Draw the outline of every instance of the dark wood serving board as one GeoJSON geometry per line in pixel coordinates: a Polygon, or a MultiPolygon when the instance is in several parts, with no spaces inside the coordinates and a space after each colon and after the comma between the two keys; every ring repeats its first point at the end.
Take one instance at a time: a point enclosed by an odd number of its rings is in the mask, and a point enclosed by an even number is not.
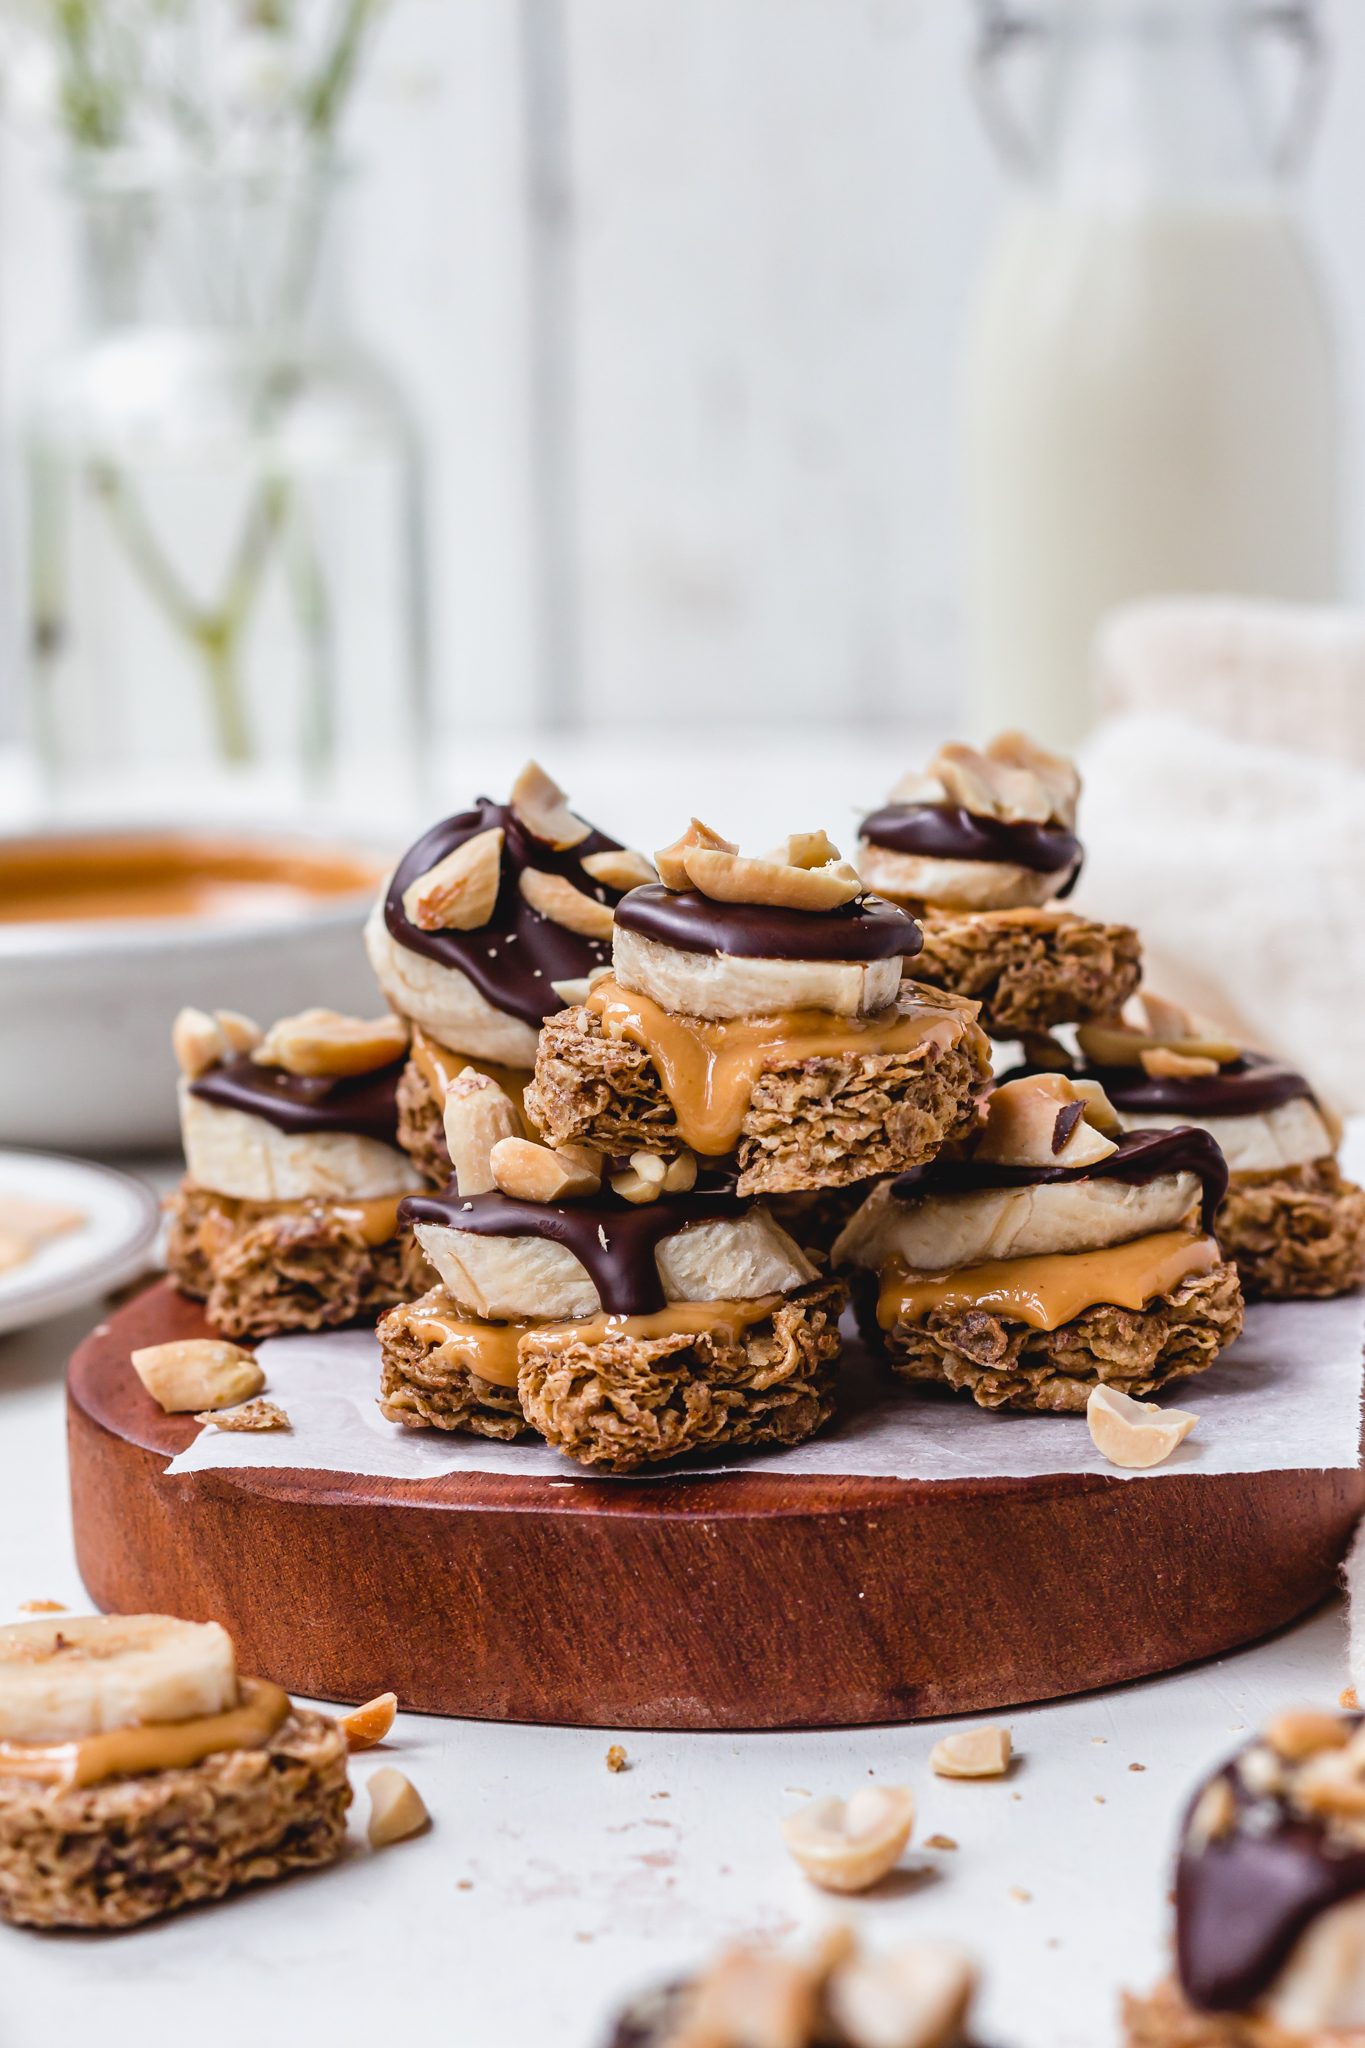
{"type": "Polygon", "coordinates": [[[101,1609],[219,1619],[234,1636],[243,1668],[307,1696],[354,1702],[392,1688],[405,1708],[459,1716],[622,1728],[743,1729],[902,1721],[1052,1698],[1152,1674],[1241,1645],[1299,1616],[1331,1590],[1355,1520],[1365,1508],[1365,1472],[1339,1470],[1169,1476],[1153,1482],[1080,1475],[932,1482],[755,1474],[602,1481],[460,1473],[418,1482],[301,1470],[228,1469],[165,1477],[165,1463],[195,1437],[194,1420],[161,1414],[128,1361],[134,1347],[210,1332],[199,1308],[162,1283],[121,1309],[74,1354],[69,1375],[70,1464],[75,1535],[82,1578],[101,1609]]]}

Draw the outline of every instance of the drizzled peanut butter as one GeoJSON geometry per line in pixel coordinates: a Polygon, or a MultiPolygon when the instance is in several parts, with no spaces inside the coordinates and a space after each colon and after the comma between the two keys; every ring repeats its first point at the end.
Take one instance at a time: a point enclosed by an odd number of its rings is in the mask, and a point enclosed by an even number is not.
{"type": "Polygon", "coordinates": [[[1036,1329],[1053,1330],[1094,1305],[1111,1304],[1137,1311],[1157,1295],[1168,1293],[1189,1275],[1209,1271],[1222,1257],[1215,1239],[1202,1233],[1178,1230],[1149,1235],[1122,1245],[1099,1250],[990,1261],[937,1276],[909,1273],[900,1259],[891,1259],[881,1278],[878,1307],[879,1327],[888,1331],[901,1322],[920,1323],[936,1309],[956,1313],[973,1310],[1021,1321],[1036,1329]]]}
{"type": "Polygon", "coordinates": [[[323,1212],[334,1215],[361,1234],[364,1244],[374,1248],[390,1240],[399,1229],[398,1208],[403,1196],[399,1194],[367,1198],[329,1200],[322,1197],[270,1202],[225,1196],[210,1190],[213,1205],[204,1216],[197,1235],[207,1256],[215,1257],[232,1243],[243,1211],[307,1216],[323,1212]]]}
{"type": "Polygon", "coordinates": [[[954,1011],[906,1000],[866,1017],[837,1016],[812,1008],[770,1016],[711,1021],[677,1015],[607,977],[597,982],[585,1005],[599,1016],[607,1038],[624,1039],[648,1052],[675,1113],[682,1142],[704,1156],[723,1156],[735,1149],[759,1073],[768,1057],[810,1058],[847,1055],[851,1051],[873,1055],[906,1053],[932,1042],[946,1051],[976,1028],[966,1011],[954,1011]]]}
{"type": "Polygon", "coordinates": [[[443,1106],[448,1084],[467,1068],[471,1067],[495,1081],[522,1111],[523,1092],[533,1078],[532,1070],[504,1066],[462,1053],[452,1052],[414,1025],[408,1054],[439,1106],[443,1106]]]}
{"type": "Polygon", "coordinates": [[[74,1789],[96,1784],[112,1777],[133,1776],[191,1766],[218,1752],[263,1747],[291,1711],[289,1698],[282,1688],[265,1681],[243,1679],[239,1706],[220,1714],[181,1721],[145,1724],[51,1745],[34,1745],[0,1741],[0,1776],[17,1776],[74,1789]]]}
{"type": "Polygon", "coordinates": [[[409,1317],[408,1326],[414,1338],[437,1346],[443,1363],[458,1363],[488,1383],[513,1389],[517,1385],[520,1341],[533,1330],[541,1343],[557,1351],[578,1342],[598,1344],[620,1337],[649,1342],[676,1335],[719,1335],[730,1348],[736,1346],[743,1331],[771,1315],[784,1297],[775,1294],[745,1300],[670,1303],[661,1311],[640,1315],[604,1314],[575,1321],[488,1323],[437,1310],[409,1317]]]}

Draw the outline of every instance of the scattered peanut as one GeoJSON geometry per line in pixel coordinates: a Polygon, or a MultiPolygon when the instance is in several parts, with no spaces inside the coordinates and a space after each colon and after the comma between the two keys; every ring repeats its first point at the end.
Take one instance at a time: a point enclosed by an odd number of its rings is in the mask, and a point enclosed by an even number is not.
{"type": "Polygon", "coordinates": [[[259,1394],[265,1385],[265,1374],[250,1351],[219,1339],[185,1339],[132,1351],[131,1362],[142,1384],[165,1413],[177,1413],[229,1408],[259,1394]]]}
{"type": "Polygon", "coordinates": [[[179,1011],[172,1027],[172,1050],[181,1073],[190,1080],[198,1079],[226,1058],[230,1049],[224,1033],[214,1017],[199,1009],[187,1006],[179,1011]]]}
{"type": "Polygon", "coordinates": [[[916,1807],[910,1787],[862,1787],[846,1802],[836,1797],[818,1799],[783,1821],[782,1832],[787,1849],[809,1878],[823,1888],[843,1893],[867,1890],[889,1871],[898,1860],[911,1835],[916,1807]]]}
{"type": "Polygon", "coordinates": [[[1118,1121],[1102,1090],[1081,1092],[1067,1075],[1046,1072],[1007,1082],[993,1090],[987,1101],[985,1128],[974,1155],[983,1161],[1021,1166],[1068,1167],[1091,1165],[1112,1155],[1118,1147],[1097,1128],[1098,1121],[1106,1116],[1118,1121]]]}
{"type": "Polygon", "coordinates": [[[628,1768],[628,1763],[626,1751],[621,1745],[613,1744],[609,1748],[606,1754],[606,1762],[608,1770],[614,1773],[620,1773],[628,1768]]]}
{"type": "Polygon", "coordinates": [[[397,1707],[397,1695],[387,1691],[339,1718],[339,1725],[346,1739],[348,1750],[354,1753],[370,1748],[384,1739],[392,1729],[397,1707]]]}
{"type": "Polygon", "coordinates": [[[1139,1056],[1141,1066],[1150,1078],[1202,1078],[1217,1074],[1219,1070],[1219,1061],[1205,1057],[1190,1057],[1167,1046],[1159,1045],[1142,1049],[1139,1056]]]}
{"type": "Polygon", "coordinates": [[[411,1836],[428,1824],[429,1815],[419,1793],[406,1776],[392,1767],[384,1767],[370,1776],[366,1787],[370,1802],[370,1814],[367,1831],[370,1847],[378,1848],[411,1836]]]}
{"type": "Polygon", "coordinates": [[[459,1193],[463,1198],[489,1192],[496,1184],[491,1161],[492,1149],[505,1138],[521,1138],[524,1126],[513,1101],[492,1078],[468,1066],[448,1084],[443,1113],[444,1130],[459,1193]]]}
{"type": "Polygon", "coordinates": [[[472,931],[486,924],[495,906],[501,879],[501,857],[505,834],[500,826],[472,835],[403,890],[403,909],[410,923],[421,930],[455,929],[472,931]]]}
{"type": "Polygon", "coordinates": [[[614,914],[610,907],[586,895],[561,875],[547,873],[527,867],[522,872],[519,879],[520,892],[532,909],[563,928],[580,935],[595,938],[609,938],[614,930],[614,914]]]}
{"type": "Polygon", "coordinates": [[[663,1185],[665,1193],[678,1193],[687,1192],[695,1185],[698,1169],[696,1156],[689,1151],[685,1151],[669,1162],[664,1176],[663,1185]]]}
{"type": "Polygon", "coordinates": [[[801,867],[744,857],[703,847],[685,849],[681,861],[689,882],[712,900],[826,912],[853,900],[864,888],[861,878],[850,864],[839,859],[820,867],[801,867]]]}
{"type": "Polygon", "coordinates": [[[596,1192],[600,1184],[600,1176],[589,1172],[578,1162],[546,1147],[518,1137],[506,1137],[492,1147],[489,1158],[496,1186],[504,1193],[515,1198],[544,1203],[596,1192]]]}
{"type": "Polygon", "coordinates": [[[568,850],[590,835],[591,828],[568,810],[564,793],[534,761],[529,761],[513,785],[509,800],[510,807],[529,833],[558,850],[568,850]]]}
{"type": "Polygon", "coordinates": [[[376,1071],[400,1058],[408,1047],[409,1028],[405,1020],[390,1013],[372,1020],[363,1020],[325,1009],[313,1008],[276,1022],[250,1056],[258,1064],[276,1066],[300,1077],[349,1077],[376,1071]]]}
{"type": "Polygon", "coordinates": [[[1003,1775],[1008,1767],[1011,1755],[1011,1738],[1008,1729],[998,1726],[986,1726],[959,1731],[942,1739],[932,1749],[930,1759],[931,1767],[937,1775],[956,1778],[973,1778],[1003,1775]]]}
{"type": "Polygon", "coordinates": [[[1124,1469],[1145,1469],[1162,1462],[1195,1427],[1199,1418],[1194,1412],[1160,1408],[1157,1404],[1136,1401],[1113,1387],[1100,1384],[1091,1391],[1086,1410],[1089,1431],[1096,1447],[1108,1461],[1124,1469]]]}
{"type": "Polygon", "coordinates": [[[737,845],[725,839],[694,817],[684,834],[670,846],[656,852],[655,859],[660,880],[671,890],[682,891],[691,885],[683,863],[686,850],[694,848],[706,848],[737,855],[737,845]]]}
{"type": "Polygon", "coordinates": [[[211,1409],[195,1415],[194,1419],[202,1425],[210,1425],[225,1432],[251,1432],[281,1430],[289,1430],[292,1426],[286,1412],[274,1402],[261,1398],[256,1398],[239,1405],[224,1409],[211,1409]]]}
{"type": "Polygon", "coordinates": [[[581,866],[594,880],[620,892],[627,892],[637,887],[653,883],[658,879],[655,869],[643,855],[629,848],[589,854],[582,857],[581,866]]]}
{"type": "Polygon", "coordinates": [[[663,1192],[662,1180],[646,1179],[632,1167],[627,1170],[611,1177],[610,1186],[619,1197],[635,1205],[646,1205],[658,1200],[663,1192]]]}

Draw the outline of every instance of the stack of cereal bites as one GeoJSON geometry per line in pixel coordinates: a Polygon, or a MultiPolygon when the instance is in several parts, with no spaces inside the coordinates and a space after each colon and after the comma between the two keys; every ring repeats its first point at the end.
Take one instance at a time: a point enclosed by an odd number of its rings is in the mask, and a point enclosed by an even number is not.
{"type": "MultiPolygon", "coordinates": [[[[920,1167],[976,1125],[978,1098],[989,1082],[989,1048],[971,999],[905,978],[921,946],[918,924],[905,910],[874,897],[822,832],[799,834],[758,860],[697,822],[657,857],[658,876],[614,897],[597,964],[574,985],[555,976],[565,1003],[540,1029],[533,1080],[520,1096],[473,1062],[447,1081],[441,1117],[454,1176],[442,1194],[402,1204],[442,1284],[382,1323],[384,1412],[405,1421],[507,1436],[529,1426],[579,1460],[621,1472],[701,1444],[799,1441],[831,1414],[843,1283],[822,1274],[823,1254],[775,1205],[837,1198],[844,1214],[876,1177],[920,1167]]],[[[559,850],[542,833],[516,886],[541,923],[582,927],[584,888],[552,864],[559,850]]],[[[414,868],[415,853],[398,870],[407,897],[440,915],[439,877],[414,868]]],[[[529,924],[518,935],[542,946],[546,934],[529,924]]]]}

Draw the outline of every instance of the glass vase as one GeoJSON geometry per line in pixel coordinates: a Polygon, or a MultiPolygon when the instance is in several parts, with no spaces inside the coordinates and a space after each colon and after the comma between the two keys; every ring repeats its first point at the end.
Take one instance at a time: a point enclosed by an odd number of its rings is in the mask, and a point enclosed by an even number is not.
{"type": "Polygon", "coordinates": [[[32,404],[28,442],[32,734],[58,809],[153,812],[395,808],[420,777],[426,709],[422,522],[416,440],[395,385],[347,331],[337,284],[338,174],[329,165],[275,176],[180,178],[160,185],[87,178],[76,187],[85,326],[80,345],[50,368],[32,404]]]}

